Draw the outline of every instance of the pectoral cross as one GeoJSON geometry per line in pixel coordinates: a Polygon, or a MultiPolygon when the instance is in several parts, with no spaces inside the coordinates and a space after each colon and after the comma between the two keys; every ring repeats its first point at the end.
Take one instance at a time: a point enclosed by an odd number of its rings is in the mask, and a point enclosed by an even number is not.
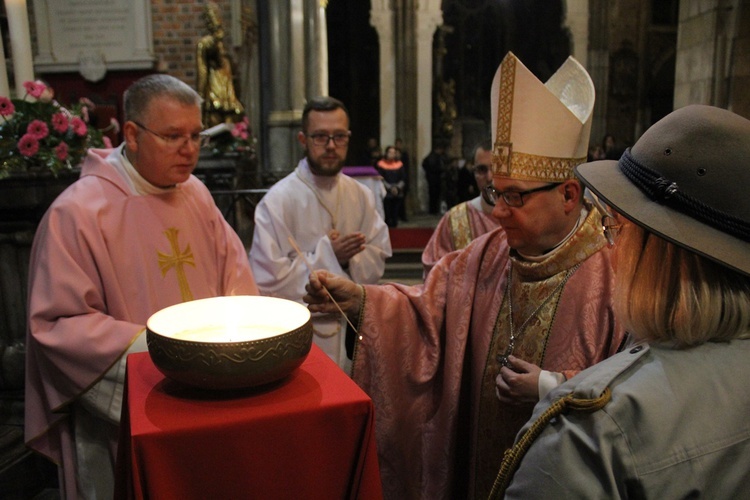
{"type": "Polygon", "coordinates": [[[514,339],[511,339],[511,341],[503,354],[497,355],[496,359],[499,364],[501,368],[508,366],[509,362],[509,356],[512,355],[514,348],[514,339]]]}
{"type": "Polygon", "coordinates": [[[172,256],[158,251],[158,261],[163,278],[171,268],[175,268],[182,299],[185,302],[193,300],[193,298],[183,266],[186,264],[196,267],[193,256],[189,243],[183,252],[179,251],[178,236],[179,230],[175,228],[170,228],[163,232],[171,244],[172,252],[172,256]]]}

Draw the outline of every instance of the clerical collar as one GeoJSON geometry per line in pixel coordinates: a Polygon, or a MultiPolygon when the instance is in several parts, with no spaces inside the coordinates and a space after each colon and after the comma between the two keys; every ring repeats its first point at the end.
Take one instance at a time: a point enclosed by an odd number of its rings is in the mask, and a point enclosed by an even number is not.
{"type": "Polygon", "coordinates": [[[152,184],[143,177],[136,169],[127,156],[125,149],[125,142],[119,146],[121,154],[122,162],[112,162],[118,171],[122,174],[130,188],[132,194],[145,195],[161,194],[174,191],[177,186],[173,186],[165,188],[158,187],[152,184]]]}
{"type": "Polygon", "coordinates": [[[523,254],[520,252],[516,252],[518,256],[524,260],[531,262],[541,262],[553,256],[576,232],[585,220],[588,214],[588,208],[584,205],[581,210],[578,220],[568,235],[563,238],[560,242],[551,249],[540,255],[531,256],[523,254]]]}

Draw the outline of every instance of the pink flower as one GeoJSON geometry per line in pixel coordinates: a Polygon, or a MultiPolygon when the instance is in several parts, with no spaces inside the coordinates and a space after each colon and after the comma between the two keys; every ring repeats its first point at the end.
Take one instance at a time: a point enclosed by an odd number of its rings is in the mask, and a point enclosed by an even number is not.
{"type": "Polygon", "coordinates": [[[9,98],[0,96],[0,116],[7,116],[11,115],[15,112],[15,108],[13,103],[9,98]]]}
{"type": "Polygon", "coordinates": [[[44,92],[46,88],[46,85],[39,81],[34,82],[29,81],[23,83],[24,88],[28,94],[35,98],[39,98],[44,92]]]}
{"type": "Polygon", "coordinates": [[[244,122],[240,122],[235,124],[231,131],[231,134],[235,137],[242,137],[243,133],[247,136],[247,126],[244,122]]]}
{"type": "Polygon", "coordinates": [[[64,113],[60,112],[61,113],[55,113],[51,118],[51,122],[54,129],[55,130],[60,133],[64,133],[68,130],[69,124],[68,116],[64,113]]]}
{"type": "Polygon", "coordinates": [[[103,145],[104,143],[105,148],[112,148],[113,146],[111,139],[107,136],[103,136],[102,139],[103,145]]]}
{"type": "Polygon", "coordinates": [[[36,120],[31,121],[27,127],[27,134],[33,137],[38,140],[40,140],[48,136],[49,132],[48,127],[46,123],[40,120],[36,119],[36,120]]]}
{"type": "Polygon", "coordinates": [[[68,149],[69,151],[68,145],[64,142],[59,143],[54,149],[57,157],[60,161],[64,161],[67,159],[68,155],[68,149]]]}
{"type": "Polygon", "coordinates": [[[39,141],[28,133],[22,136],[17,145],[19,150],[23,156],[30,157],[34,156],[37,152],[39,148],[39,141]]]}
{"type": "Polygon", "coordinates": [[[86,135],[87,131],[87,127],[84,121],[79,117],[73,117],[71,121],[71,125],[75,134],[82,137],[86,135]]]}

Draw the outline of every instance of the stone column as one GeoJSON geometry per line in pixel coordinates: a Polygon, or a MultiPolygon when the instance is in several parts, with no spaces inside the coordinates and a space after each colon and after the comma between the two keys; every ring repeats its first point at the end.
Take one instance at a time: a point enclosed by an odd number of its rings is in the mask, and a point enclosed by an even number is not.
{"type": "MultiPolygon", "coordinates": [[[[590,145],[598,144],[607,132],[608,87],[609,77],[609,48],[608,29],[609,23],[608,4],[604,1],[592,3],[592,8],[587,14],[590,28],[588,32],[587,49],[587,64],[584,65],[591,77],[596,90],[596,100],[590,138],[590,145]]],[[[574,47],[577,53],[578,47],[574,47]]],[[[568,16],[572,15],[569,11],[568,16]]]]}
{"type": "Polygon", "coordinates": [[[680,4],[675,78],[674,109],[690,104],[708,104],[727,108],[731,103],[731,91],[729,83],[731,79],[731,58],[739,25],[740,11],[745,3],[739,0],[715,0],[711,1],[681,0],[680,4]]]}
{"type": "Polygon", "coordinates": [[[269,86],[262,91],[269,95],[267,116],[268,140],[264,162],[266,168],[279,177],[295,168],[301,154],[301,150],[296,138],[301,126],[301,116],[306,100],[312,97],[328,93],[328,66],[325,12],[319,0],[280,0],[267,3],[268,46],[269,86]]]}
{"type": "Polygon", "coordinates": [[[305,63],[306,79],[306,95],[310,97],[328,95],[328,57],[327,28],[325,14],[325,9],[321,4],[320,0],[305,0],[304,9],[305,27],[304,31],[305,37],[305,49],[306,59],[305,63]]]}
{"type": "Polygon", "coordinates": [[[370,15],[370,24],[376,29],[379,39],[379,87],[380,109],[380,131],[379,142],[384,147],[394,143],[396,127],[396,85],[397,77],[395,69],[394,27],[394,16],[389,0],[373,0],[370,15]]]}
{"type": "Polygon", "coordinates": [[[567,0],[566,23],[571,32],[572,40],[573,57],[579,61],[584,67],[588,68],[588,51],[589,29],[589,0],[567,0]]]}
{"type": "MultiPolygon", "coordinates": [[[[419,3],[416,9],[415,25],[416,45],[416,85],[417,93],[416,97],[417,109],[416,149],[414,153],[414,162],[419,165],[424,157],[429,153],[432,147],[432,114],[433,92],[433,36],[438,26],[442,25],[443,19],[440,0],[428,0],[419,3]]],[[[426,181],[423,170],[419,168],[418,186],[420,198],[420,207],[426,211],[427,205],[426,181]]]]}

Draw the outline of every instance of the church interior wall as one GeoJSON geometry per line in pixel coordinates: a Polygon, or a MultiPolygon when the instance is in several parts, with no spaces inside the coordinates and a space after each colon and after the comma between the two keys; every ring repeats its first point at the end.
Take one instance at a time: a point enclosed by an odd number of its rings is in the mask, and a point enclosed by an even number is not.
{"type": "MultiPolygon", "coordinates": [[[[453,155],[467,157],[474,142],[490,132],[489,88],[497,65],[508,50],[513,50],[540,79],[547,79],[569,54],[583,54],[598,93],[591,143],[598,143],[605,133],[613,133],[622,147],[632,144],[645,129],[673,108],[692,103],[718,104],[750,119],[750,0],[600,0],[576,1],[552,0],[390,0],[394,20],[395,126],[392,136],[402,138],[411,156],[413,186],[420,178],[420,163],[433,138],[449,138],[453,155]],[[419,113],[422,100],[434,90],[420,81],[448,84],[452,79],[455,116],[447,129],[436,99],[430,120],[419,113]],[[441,6],[444,28],[438,31],[423,53],[420,47],[420,29],[432,34],[433,27],[425,17],[424,5],[441,6]],[[426,51],[432,70],[429,75],[420,73],[426,51]],[[583,48],[573,35],[586,32],[583,48]]],[[[217,0],[226,29],[227,43],[240,70],[241,94],[250,113],[264,170],[281,174],[294,167],[301,151],[295,139],[305,98],[321,86],[303,54],[310,54],[311,34],[301,27],[305,14],[317,0],[217,0]]],[[[369,17],[370,1],[328,0],[326,13],[328,58],[328,93],[343,100],[350,109],[353,135],[347,164],[361,164],[366,138],[380,136],[379,39],[369,17]]],[[[206,3],[189,0],[150,0],[151,32],[153,39],[153,68],[108,71],[100,81],[87,81],[77,72],[49,72],[36,75],[54,87],[59,102],[70,103],[84,96],[98,104],[97,119],[122,118],[121,99],[124,89],[139,77],[156,71],[169,73],[196,86],[196,41],[206,33],[201,15],[206,3]]],[[[20,239],[15,233],[0,240],[3,269],[26,266],[31,234],[20,239]]],[[[3,278],[0,313],[5,318],[18,318],[18,295],[9,300],[10,292],[23,292],[24,277],[12,269],[13,280],[3,278]]],[[[0,24],[7,68],[12,72],[7,20],[0,2],[0,24]]],[[[16,320],[13,332],[1,331],[0,347],[5,356],[9,342],[23,337],[23,326],[16,320]]],[[[17,418],[18,399],[9,403],[0,396],[0,426],[10,411],[17,418]]],[[[10,364],[0,360],[0,381],[21,380],[10,364]]],[[[409,211],[424,209],[418,197],[409,197],[409,211]]],[[[31,22],[32,48],[37,49],[35,25],[31,22]]],[[[29,19],[34,20],[34,1],[28,0],[29,19]]]]}

